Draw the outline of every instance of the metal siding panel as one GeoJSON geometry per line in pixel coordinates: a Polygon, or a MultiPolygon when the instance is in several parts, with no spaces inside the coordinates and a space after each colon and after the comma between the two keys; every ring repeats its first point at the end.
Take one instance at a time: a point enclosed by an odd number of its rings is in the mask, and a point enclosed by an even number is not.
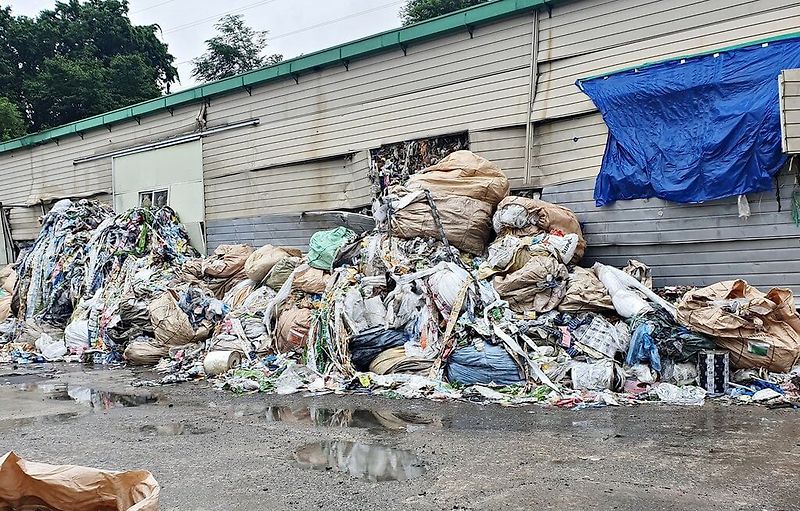
{"type": "MultiPolygon", "coordinates": [[[[586,45],[579,51],[570,51],[556,59],[540,52],[539,81],[532,120],[541,120],[580,114],[593,111],[595,105],[574,85],[577,79],[615,71],[650,62],[689,55],[770,37],[796,32],[800,21],[800,0],[754,0],[742,5],[742,0],[730,4],[725,0],[707,0],[701,3],[707,7],[716,6],[715,10],[703,16],[682,18],[678,26],[665,18],[660,24],[640,26],[636,23],[645,23],[645,18],[627,19],[625,11],[619,11],[617,21],[611,26],[600,24],[600,29],[622,34],[630,34],[630,38],[620,40],[618,44],[607,46],[592,39],[594,32],[586,33],[586,45]],[[644,38],[636,38],[634,30],[645,30],[649,35],[644,38]]],[[[568,30],[567,26],[548,28],[540,37],[558,38],[558,30],[568,30]]],[[[617,8],[616,3],[605,4],[609,10],[617,8]]]]}

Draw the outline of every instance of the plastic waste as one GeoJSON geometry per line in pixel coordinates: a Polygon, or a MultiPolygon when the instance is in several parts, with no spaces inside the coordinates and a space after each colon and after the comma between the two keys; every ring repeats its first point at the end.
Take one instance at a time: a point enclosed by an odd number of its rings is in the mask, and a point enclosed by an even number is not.
{"type": "Polygon", "coordinates": [[[67,348],[63,341],[54,339],[49,335],[43,332],[35,342],[35,347],[47,361],[53,361],[62,360],[63,358],[68,352],[67,348]]]}
{"type": "Polygon", "coordinates": [[[65,344],[69,351],[70,352],[80,354],[90,346],[89,333],[89,324],[88,320],[77,320],[67,325],[64,331],[65,344]]]}
{"type": "Polygon", "coordinates": [[[570,364],[572,384],[574,389],[597,390],[609,389],[614,390],[620,388],[622,384],[622,378],[617,366],[612,360],[604,360],[593,363],[579,362],[575,361],[570,364]]]}
{"type": "Polygon", "coordinates": [[[681,387],[668,383],[661,383],[655,387],[655,392],[660,401],[670,404],[683,405],[689,405],[700,406],[704,404],[706,393],[705,389],[695,386],[687,386],[681,387]]]}

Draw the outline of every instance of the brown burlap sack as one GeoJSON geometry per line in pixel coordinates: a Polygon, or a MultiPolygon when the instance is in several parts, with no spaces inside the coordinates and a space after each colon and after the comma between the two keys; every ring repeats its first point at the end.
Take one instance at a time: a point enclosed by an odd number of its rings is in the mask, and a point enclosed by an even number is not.
{"type": "Polygon", "coordinates": [[[493,226],[499,236],[507,234],[511,234],[519,237],[536,235],[542,232],[559,232],[565,234],[573,233],[578,235],[579,241],[573,257],[570,262],[575,265],[583,256],[586,246],[586,242],[582,234],[580,224],[575,213],[565,207],[540,200],[521,197],[511,196],[501,200],[493,219],[493,226]],[[512,205],[522,207],[527,214],[526,218],[519,219],[520,227],[512,226],[502,221],[505,209],[512,205]]]}
{"type": "Polygon", "coordinates": [[[764,367],[773,372],[787,372],[800,360],[800,318],[796,312],[794,299],[790,289],[776,288],[765,294],[751,286],[745,281],[740,279],[722,282],[700,289],[688,292],[678,305],[678,322],[695,331],[711,336],[719,347],[730,350],[730,363],[736,368],[753,368],[764,367]]]}
{"type": "Polygon", "coordinates": [[[312,309],[302,308],[294,306],[289,306],[282,311],[277,320],[276,343],[275,347],[277,352],[284,353],[293,351],[300,352],[305,348],[311,323],[312,309]]]}
{"type": "Polygon", "coordinates": [[[169,347],[163,345],[156,341],[137,341],[129,343],[123,354],[124,359],[131,365],[154,365],[158,363],[162,357],[166,357],[169,353],[169,347]]]}
{"type": "Polygon", "coordinates": [[[477,199],[495,206],[509,194],[509,183],[507,178],[498,166],[482,157],[467,150],[460,150],[452,153],[437,163],[410,177],[406,185],[409,190],[419,190],[426,189],[435,194],[444,195],[456,195],[477,199]]]}
{"type": "Polygon", "coordinates": [[[9,264],[0,269],[0,287],[8,293],[13,294],[14,287],[17,280],[17,274],[15,270],[14,271],[14,266],[9,264]]]}
{"type": "Polygon", "coordinates": [[[307,263],[298,267],[292,282],[292,290],[297,290],[312,294],[323,294],[331,275],[319,269],[310,267],[307,263]]]}
{"type": "Polygon", "coordinates": [[[502,299],[508,301],[510,307],[514,312],[522,313],[533,311],[541,313],[555,309],[564,297],[568,272],[565,266],[550,256],[533,255],[521,269],[504,276],[498,276],[493,279],[493,285],[502,299]]]}
{"type": "Polygon", "coordinates": [[[220,245],[215,249],[213,254],[204,260],[202,264],[202,271],[205,276],[216,278],[228,278],[232,277],[243,270],[246,261],[253,252],[253,248],[247,245],[240,244],[236,245],[220,245]]]}
{"type": "Polygon", "coordinates": [[[158,511],[160,487],[149,471],[118,472],[73,465],[53,465],[27,461],[20,458],[12,451],[0,458],[0,509],[49,509],[94,511],[105,510],[130,511],[158,511]]]}
{"type": "Polygon", "coordinates": [[[265,277],[278,261],[287,256],[302,257],[302,253],[299,249],[286,247],[275,247],[268,244],[256,250],[249,256],[245,262],[244,267],[245,272],[248,278],[258,283],[262,282],[265,277]]]}
{"type": "MultiPolygon", "coordinates": [[[[477,199],[453,195],[443,196],[432,194],[444,232],[450,244],[463,251],[476,255],[483,254],[491,234],[492,205],[477,199]]],[[[440,234],[435,222],[431,209],[424,195],[420,194],[417,198],[403,208],[394,211],[391,221],[392,235],[402,238],[427,237],[440,239],[440,234]]]]}
{"type": "Polygon", "coordinates": [[[167,346],[178,346],[204,340],[211,335],[211,326],[201,325],[197,330],[193,329],[188,317],[178,304],[178,298],[174,290],[167,290],[148,305],[151,323],[153,327],[156,341],[167,346]]]}
{"type": "Polygon", "coordinates": [[[605,311],[614,312],[615,310],[608,291],[592,270],[576,266],[573,271],[568,275],[565,295],[558,307],[558,311],[571,312],[587,311],[600,312],[605,311]]]}

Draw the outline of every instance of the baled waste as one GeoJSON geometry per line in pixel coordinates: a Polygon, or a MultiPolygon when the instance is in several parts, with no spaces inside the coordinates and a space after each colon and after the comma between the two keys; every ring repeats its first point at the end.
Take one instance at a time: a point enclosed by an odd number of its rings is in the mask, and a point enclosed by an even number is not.
{"type": "Polygon", "coordinates": [[[800,322],[790,290],[776,289],[763,294],[740,279],[682,293],[653,289],[650,267],[633,259],[623,270],[598,263],[582,266],[586,243],[577,217],[570,209],[533,198],[510,196],[508,179],[496,165],[469,151],[456,151],[404,181],[385,181],[373,207],[376,229],[358,236],[344,226],[312,235],[307,255],[292,247],[220,245],[206,258],[196,257],[173,211],[136,209],[116,215],[100,203],[61,201],[44,218],[41,234],[12,270],[2,273],[10,315],[0,326],[2,360],[20,362],[67,359],[154,365],[164,376],[149,386],[209,377],[218,387],[237,392],[367,392],[395,397],[421,397],[515,404],[542,403],[565,407],[605,406],[653,401],[701,405],[707,394],[733,402],[793,403],[800,397],[800,322]]]}

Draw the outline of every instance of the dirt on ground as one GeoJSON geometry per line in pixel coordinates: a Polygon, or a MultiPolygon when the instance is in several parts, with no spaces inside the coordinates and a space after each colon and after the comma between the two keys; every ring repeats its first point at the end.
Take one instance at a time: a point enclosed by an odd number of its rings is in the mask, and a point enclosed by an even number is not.
{"type": "Polygon", "coordinates": [[[161,486],[161,510],[402,510],[590,509],[595,510],[800,510],[797,483],[800,467],[800,411],[708,403],[700,408],[653,405],[576,410],[389,399],[365,395],[321,396],[238,395],[213,389],[206,381],[148,388],[130,385],[139,376],[129,370],[47,365],[39,367],[0,367],[0,454],[12,450],[25,459],[57,464],[76,464],[115,470],[143,469],[152,472],[161,486]]]}

